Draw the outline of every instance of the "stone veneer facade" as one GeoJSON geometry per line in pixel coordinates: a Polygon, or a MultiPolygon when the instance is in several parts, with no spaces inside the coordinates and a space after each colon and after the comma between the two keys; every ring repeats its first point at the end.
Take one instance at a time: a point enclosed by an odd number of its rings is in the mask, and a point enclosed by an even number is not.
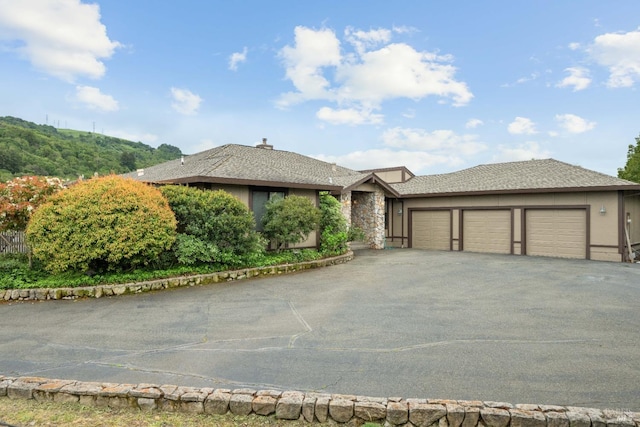
{"type": "Polygon", "coordinates": [[[365,233],[365,242],[373,249],[384,249],[385,245],[385,196],[382,189],[376,187],[374,191],[370,192],[353,192],[351,195],[351,222],[352,226],[362,229],[365,233]]]}
{"type": "Polygon", "coordinates": [[[397,397],[381,398],[351,395],[269,390],[200,388],[170,385],[140,384],[124,384],[52,379],[37,377],[8,377],[0,375],[0,398],[19,399],[34,399],[40,402],[60,402],[77,403],[88,406],[136,409],[140,410],[223,415],[229,413],[235,415],[274,416],[278,419],[306,421],[310,423],[345,424],[352,426],[363,426],[367,421],[386,426],[430,427],[640,427],[640,413],[637,412],[552,405],[523,404],[513,405],[509,403],[397,397]]]}

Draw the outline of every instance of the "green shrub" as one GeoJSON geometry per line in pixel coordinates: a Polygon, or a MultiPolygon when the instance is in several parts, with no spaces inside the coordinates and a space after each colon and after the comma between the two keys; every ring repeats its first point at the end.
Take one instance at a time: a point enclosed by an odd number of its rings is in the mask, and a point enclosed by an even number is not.
{"type": "Polygon", "coordinates": [[[320,219],[320,210],[314,206],[310,199],[302,196],[291,195],[284,198],[279,197],[275,197],[269,200],[265,206],[265,213],[262,219],[263,225],[263,232],[266,238],[276,245],[279,250],[291,244],[299,243],[307,239],[310,233],[318,227],[320,219]]]}
{"type": "Polygon", "coordinates": [[[347,234],[349,236],[347,237],[349,242],[358,241],[364,241],[366,237],[366,236],[364,232],[361,228],[357,227],[349,227],[347,234]]]}
{"type": "Polygon", "coordinates": [[[171,185],[160,188],[162,193],[167,199],[171,208],[175,214],[177,222],[178,238],[172,250],[179,263],[189,265],[214,262],[225,264],[232,266],[240,264],[254,253],[263,251],[265,244],[255,230],[255,220],[252,214],[244,204],[234,196],[222,190],[214,191],[205,190],[189,187],[171,185]]]}
{"type": "Polygon", "coordinates": [[[321,238],[320,243],[320,252],[330,255],[344,253],[347,249],[347,241],[348,237],[347,232],[347,221],[341,211],[341,206],[339,201],[328,193],[320,193],[320,210],[321,214],[320,221],[321,238]]]}
{"type": "Polygon", "coordinates": [[[41,260],[45,269],[54,273],[69,271],[87,271],[124,270],[147,264],[172,246],[176,237],[176,220],[166,200],[158,190],[144,183],[112,175],[80,182],[69,189],[57,193],[35,211],[28,224],[26,234],[35,258],[41,260]]]}

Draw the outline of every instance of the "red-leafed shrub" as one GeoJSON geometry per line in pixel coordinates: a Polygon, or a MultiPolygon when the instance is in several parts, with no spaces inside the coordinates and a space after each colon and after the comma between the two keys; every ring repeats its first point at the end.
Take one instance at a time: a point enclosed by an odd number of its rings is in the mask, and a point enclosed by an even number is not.
{"type": "Polygon", "coordinates": [[[6,231],[11,230],[24,231],[31,216],[37,207],[46,201],[48,197],[64,188],[61,180],[57,178],[53,178],[36,176],[28,176],[24,177],[19,177],[5,183],[0,183],[0,231],[6,231]]]}

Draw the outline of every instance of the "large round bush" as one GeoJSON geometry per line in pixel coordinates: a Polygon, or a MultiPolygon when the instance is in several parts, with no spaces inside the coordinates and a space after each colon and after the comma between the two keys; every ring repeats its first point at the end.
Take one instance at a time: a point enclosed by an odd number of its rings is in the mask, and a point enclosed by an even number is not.
{"type": "Polygon", "coordinates": [[[178,238],[173,249],[174,254],[179,262],[185,264],[193,264],[211,262],[216,262],[229,265],[240,264],[248,257],[262,251],[264,245],[255,229],[255,220],[252,213],[248,209],[238,198],[222,190],[213,191],[207,190],[202,190],[192,187],[170,185],[162,187],[161,191],[168,201],[176,217],[178,224],[178,238]]]}
{"type": "Polygon", "coordinates": [[[263,225],[263,234],[280,250],[287,247],[292,244],[296,244],[301,242],[308,238],[309,234],[317,229],[320,221],[320,211],[307,197],[295,195],[290,195],[284,198],[276,197],[269,200],[265,206],[265,213],[262,219],[263,225]]]}
{"type": "Polygon", "coordinates": [[[154,260],[163,252],[171,247],[176,237],[176,220],[166,200],[158,189],[143,183],[113,175],[80,182],[69,189],[59,192],[34,212],[26,231],[28,241],[36,258],[42,261],[45,268],[52,272],[122,270],[146,264],[154,260]]]}

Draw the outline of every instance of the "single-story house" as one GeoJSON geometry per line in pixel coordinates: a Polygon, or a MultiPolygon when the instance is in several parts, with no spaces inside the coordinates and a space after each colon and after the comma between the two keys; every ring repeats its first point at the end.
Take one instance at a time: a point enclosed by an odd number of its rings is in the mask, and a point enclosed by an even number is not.
{"type": "MultiPolygon", "coordinates": [[[[328,191],[341,201],[343,213],[349,224],[361,228],[370,247],[380,249],[387,247],[548,256],[613,261],[633,260],[633,248],[640,245],[640,184],[620,179],[551,159],[481,165],[453,173],[434,175],[416,176],[405,167],[358,171],[291,152],[273,149],[265,140],[256,146],[225,145],[128,174],[131,178],[155,184],[180,184],[206,189],[221,189],[235,195],[254,212],[259,224],[266,201],[275,195],[295,194],[308,197],[317,203],[320,191],[328,191]]],[[[299,247],[316,247],[319,237],[313,232],[299,247]]]]}

